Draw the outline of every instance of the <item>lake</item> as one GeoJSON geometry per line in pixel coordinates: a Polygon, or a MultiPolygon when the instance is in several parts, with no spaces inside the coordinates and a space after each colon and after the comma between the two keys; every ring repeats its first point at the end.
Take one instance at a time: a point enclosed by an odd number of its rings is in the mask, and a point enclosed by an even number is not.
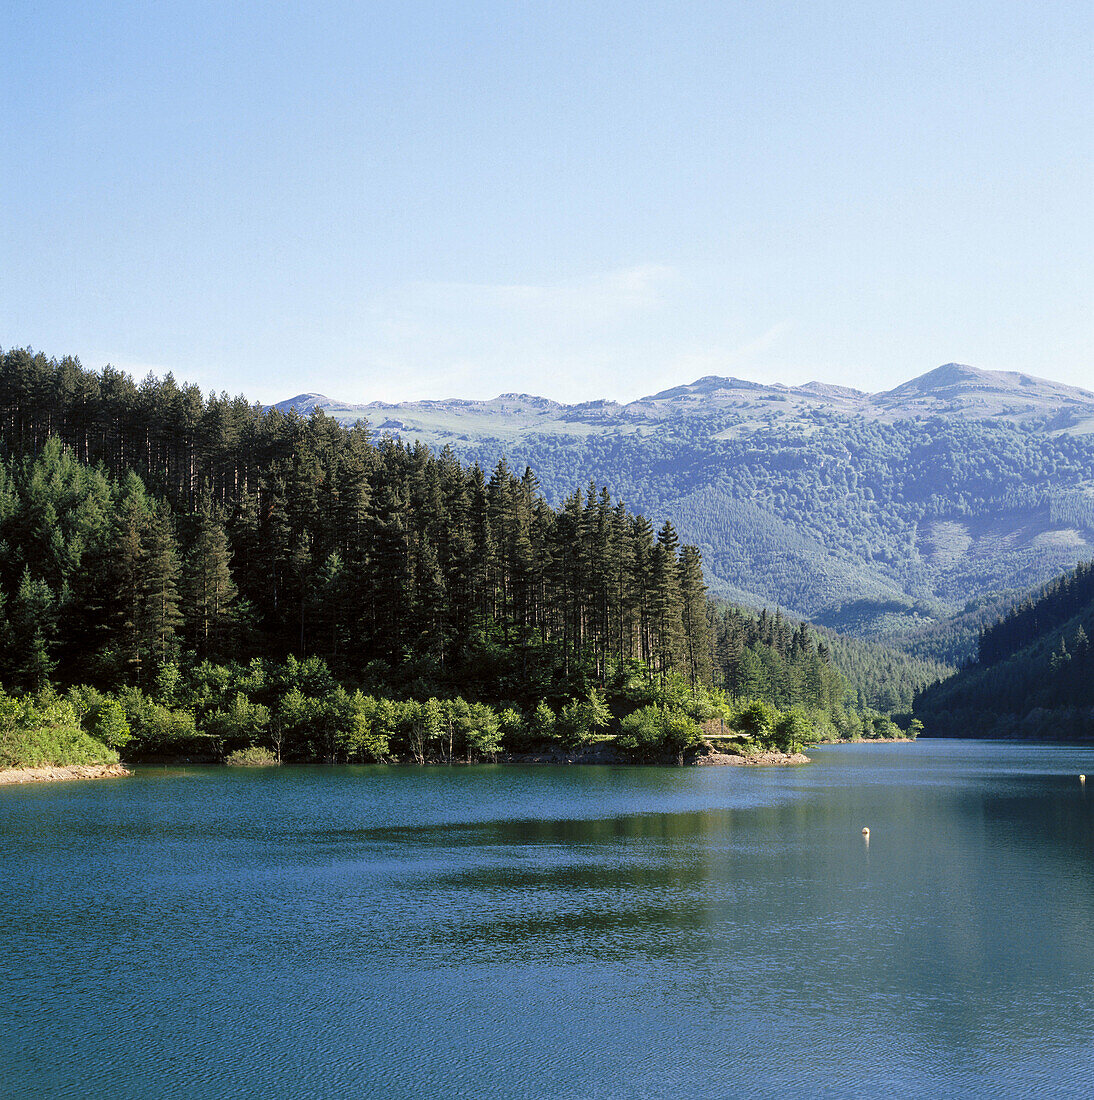
{"type": "Polygon", "coordinates": [[[826,746],[810,751],[815,763],[793,769],[530,767],[417,768],[143,769],[129,779],[0,788],[0,1057],[0,1095],[15,1097],[516,1097],[1089,1096],[1094,1068],[1094,748],[926,741],[915,744],[826,746]]]}

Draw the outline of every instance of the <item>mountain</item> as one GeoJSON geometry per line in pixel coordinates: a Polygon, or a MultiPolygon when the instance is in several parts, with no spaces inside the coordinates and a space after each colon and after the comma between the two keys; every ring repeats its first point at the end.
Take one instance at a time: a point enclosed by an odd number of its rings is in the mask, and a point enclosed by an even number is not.
{"type": "Polygon", "coordinates": [[[1019,422],[1047,414],[1073,416],[1075,420],[1066,427],[1090,432],[1094,425],[1085,422],[1094,403],[1094,394],[1081,389],[1016,372],[985,371],[961,364],[951,363],[939,367],[890,391],[872,396],[871,405],[900,417],[958,412],[978,418],[1003,417],[1019,422]]]}
{"type": "Polygon", "coordinates": [[[940,622],[1000,592],[1027,590],[1094,553],[1094,393],[1040,378],[951,363],[876,395],[819,382],[793,387],[712,375],[623,404],[608,400],[569,405],[525,394],[505,394],[488,401],[448,400],[350,405],[310,393],[289,400],[301,413],[315,407],[345,423],[366,419],[374,432],[453,451],[490,469],[504,456],[515,469],[535,468],[545,495],[554,503],[595,479],[656,520],[672,519],[684,539],[699,545],[713,591],[754,606],[776,605],[825,625],[871,637],[917,637],[919,656],[961,659],[976,634],[973,627],[956,639],[935,629],[940,622]]]}
{"type": "Polygon", "coordinates": [[[301,393],[292,398],[277,403],[272,407],[286,414],[293,411],[306,416],[316,409],[326,410],[335,408],[337,403],[324,395],[315,393],[301,393]]]}
{"type": "Polygon", "coordinates": [[[1054,429],[1083,434],[1094,431],[1094,393],[1016,372],[987,371],[951,362],[888,391],[875,394],[815,381],[796,387],[710,375],[624,404],[604,399],[569,406],[543,397],[511,393],[488,400],[447,399],[412,402],[351,404],[307,392],[273,406],[285,412],[292,408],[305,415],[317,408],[347,424],[363,418],[379,431],[408,434],[434,445],[470,437],[508,439],[537,434],[601,434],[642,429],[667,421],[731,414],[736,432],[775,420],[792,424],[822,412],[886,423],[933,416],[960,415],[978,420],[999,419],[1014,423],[1056,417],[1054,429]]]}
{"type": "Polygon", "coordinates": [[[952,677],[918,694],[914,706],[928,733],[935,736],[1025,737],[1049,739],[1094,738],[1094,649],[1089,640],[1094,630],[1094,563],[1087,563],[1049,584],[1033,597],[1021,601],[980,635],[978,660],[952,677]]]}

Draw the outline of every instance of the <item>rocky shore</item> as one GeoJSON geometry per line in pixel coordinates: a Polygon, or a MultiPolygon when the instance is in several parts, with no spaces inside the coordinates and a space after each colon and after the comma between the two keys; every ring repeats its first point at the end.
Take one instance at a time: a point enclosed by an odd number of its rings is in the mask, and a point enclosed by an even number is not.
{"type": "Polygon", "coordinates": [[[80,765],[0,770],[0,785],[36,782],[62,781],[122,777],[132,775],[130,771],[120,763],[100,765],[80,765]]]}
{"type": "Polygon", "coordinates": [[[671,754],[640,760],[607,747],[597,746],[585,746],[568,752],[560,748],[538,752],[502,754],[497,758],[500,763],[514,764],[595,765],[630,765],[637,764],[699,766],[779,766],[811,763],[810,758],[801,753],[759,752],[742,755],[719,752],[707,743],[696,752],[690,752],[682,758],[671,754]]]}
{"type": "Polygon", "coordinates": [[[688,762],[701,766],[780,766],[811,763],[811,758],[802,753],[758,752],[746,756],[720,753],[715,751],[698,757],[688,762]]]}

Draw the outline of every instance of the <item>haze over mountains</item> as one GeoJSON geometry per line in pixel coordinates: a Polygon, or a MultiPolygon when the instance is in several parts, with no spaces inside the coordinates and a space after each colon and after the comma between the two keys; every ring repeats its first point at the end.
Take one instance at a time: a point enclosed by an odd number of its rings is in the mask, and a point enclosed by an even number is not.
{"type": "Polygon", "coordinates": [[[1094,392],[1019,373],[983,370],[952,362],[877,395],[816,381],[797,387],[710,376],[623,404],[608,399],[568,405],[540,396],[510,392],[488,400],[444,399],[412,402],[351,404],[316,393],[304,393],[278,403],[275,408],[306,414],[317,408],[344,423],[366,418],[373,428],[436,443],[455,436],[492,434],[503,439],[529,433],[582,434],[592,431],[639,429],[675,417],[709,417],[712,413],[728,411],[738,414],[742,426],[778,418],[792,421],[816,410],[886,422],[900,419],[959,414],[977,419],[1003,418],[1017,423],[1050,415],[1061,418],[1055,429],[1076,432],[1094,432],[1094,392]]]}
{"type": "MultiPolygon", "coordinates": [[[[970,611],[1002,592],[1029,589],[1094,553],[1094,393],[1036,377],[950,363],[878,395],[818,382],[792,387],[711,376],[624,404],[606,400],[570,406],[526,394],[505,394],[488,401],[449,400],[348,405],[317,394],[301,394],[277,406],[305,413],[317,408],[344,423],[366,418],[375,431],[452,450],[491,469],[499,459],[534,468],[549,499],[556,501],[595,480],[659,521],[670,517],[684,540],[699,545],[713,591],[748,603],[780,606],[821,623],[873,637],[907,637],[956,612],[970,611]]],[[[947,659],[967,657],[970,631],[959,642],[935,647],[947,659]]]]}

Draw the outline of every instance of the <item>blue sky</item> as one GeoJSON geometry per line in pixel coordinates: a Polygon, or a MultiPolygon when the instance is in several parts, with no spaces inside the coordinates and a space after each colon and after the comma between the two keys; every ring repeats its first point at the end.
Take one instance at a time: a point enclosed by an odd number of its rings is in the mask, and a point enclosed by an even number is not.
{"type": "Polygon", "coordinates": [[[79,356],[86,366],[162,372],[268,402],[311,389],[355,401],[533,392],[567,400],[632,397],[712,373],[799,384],[812,378],[880,390],[952,359],[991,369],[1022,370],[1094,388],[1093,5],[1086,3],[580,3],[27,3],[9,0],[1,16],[0,106],[6,165],[0,181],[0,344],[79,356]]]}

